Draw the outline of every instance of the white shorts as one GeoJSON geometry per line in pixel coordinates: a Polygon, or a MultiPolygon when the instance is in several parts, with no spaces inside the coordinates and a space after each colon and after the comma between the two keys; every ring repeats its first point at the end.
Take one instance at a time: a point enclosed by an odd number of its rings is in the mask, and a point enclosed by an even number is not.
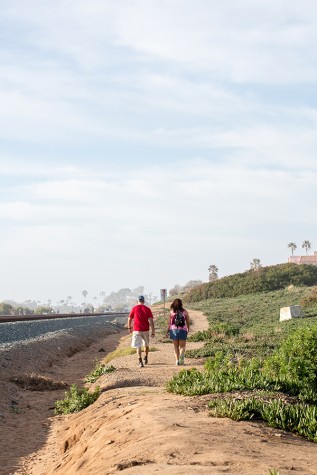
{"type": "Polygon", "coordinates": [[[131,345],[132,348],[141,348],[142,346],[147,347],[149,346],[149,331],[133,331],[131,345]]]}

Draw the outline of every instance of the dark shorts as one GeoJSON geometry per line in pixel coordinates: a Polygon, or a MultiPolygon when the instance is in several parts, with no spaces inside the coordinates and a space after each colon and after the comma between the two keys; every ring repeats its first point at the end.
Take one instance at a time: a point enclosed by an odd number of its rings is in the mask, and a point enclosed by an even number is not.
{"type": "Polygon", "coordinates": [[[188,334],[187,330],[179,329],[173,329],[169,331],[170,339],[175,340],[186,340],[187,338],[187,334],[188,334]]]}

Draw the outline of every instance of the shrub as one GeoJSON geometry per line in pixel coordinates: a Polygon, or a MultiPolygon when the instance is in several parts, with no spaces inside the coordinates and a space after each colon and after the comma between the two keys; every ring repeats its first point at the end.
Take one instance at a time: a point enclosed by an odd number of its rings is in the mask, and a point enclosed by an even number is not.
{"type": "Polygon", "coordinates": [[[265,361],[264,367],[264,371],[267,376],[273,380],[286,381],[294,387],[300,388],[299,391],[300,397],[305,400],[317,401],[317,394],[317,325],[310,327],[305,327],[297,329],[284,340],[274,354],[265,361]]]}
{"type": "Polygon", "coordinates": [[[300,302],[301,306],[305,308],[313,306],[317,306],[317,287],[314,287],[308,295],[303,298],[300,302]]]}
{"type": "Polygon", "coordinates": [[[78,412],[87,407],[96,401],[100,395],[101,392],[98,386],[93,392],[89,392],[87,388],[79,388],[74,384],[70,387],[69,391],[65,392],[65,397],[63,400],[59,400],[55,401],[55,414],[67,414],[74,413],[78,412]]]}

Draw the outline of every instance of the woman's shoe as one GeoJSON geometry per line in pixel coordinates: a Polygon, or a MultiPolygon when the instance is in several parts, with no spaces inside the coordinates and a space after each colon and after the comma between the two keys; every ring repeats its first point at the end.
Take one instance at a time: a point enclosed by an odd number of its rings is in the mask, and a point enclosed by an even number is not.
{"type": "Polygon", "coordinates": [[[184,365],[184,355],[180,355],[179,363],[180,365],[184,365]]]}

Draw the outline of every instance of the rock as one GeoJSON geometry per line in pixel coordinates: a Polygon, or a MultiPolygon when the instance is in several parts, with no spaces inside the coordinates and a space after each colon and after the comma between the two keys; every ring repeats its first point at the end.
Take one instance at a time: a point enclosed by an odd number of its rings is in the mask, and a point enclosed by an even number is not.
{"type": "Polygon", "coordinates": [[[304,316],[301,306],[297,305],[292,305],[294,306],[285,307],[281,308],[280,311],[280,321],[283,321],[295,318],[300,318],[304,316]]]}

